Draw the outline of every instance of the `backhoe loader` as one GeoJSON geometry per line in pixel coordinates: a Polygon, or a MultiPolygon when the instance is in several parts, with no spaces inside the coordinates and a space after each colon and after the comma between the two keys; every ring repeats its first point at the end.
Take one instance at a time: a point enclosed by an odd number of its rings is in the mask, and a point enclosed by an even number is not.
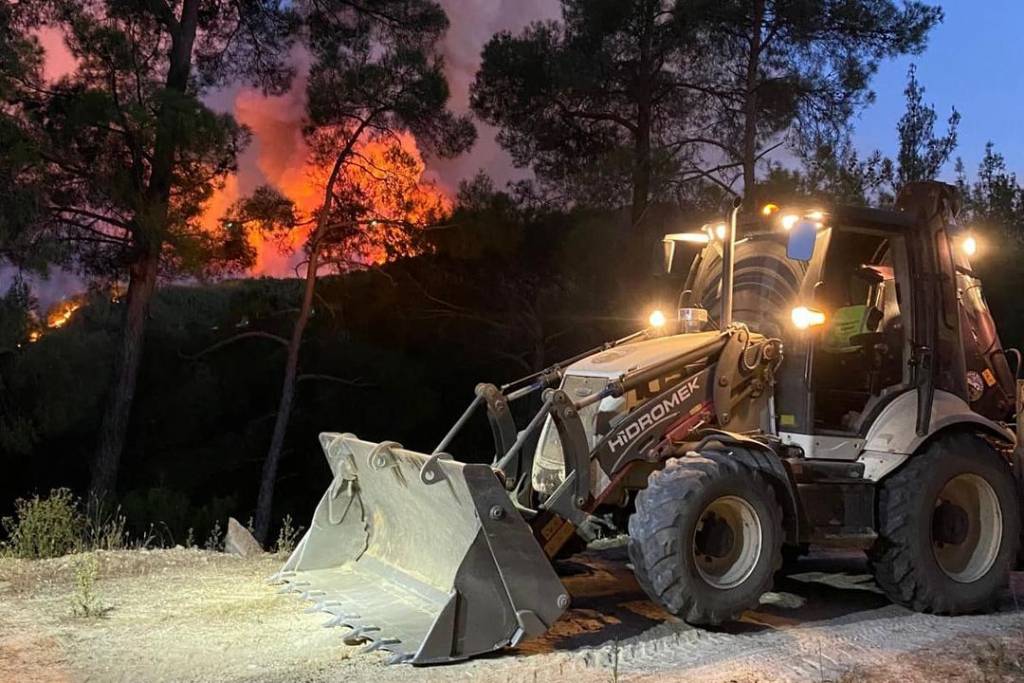
{"type": "Polygon", "coordinates": [[[865,550],[880,588],[895,602],[920,611],[952,615],[989,609],[1006,585],[1020,548],[1022,389],[1019,352],[1003,349],[968,256],[978,243],[957,221],[959,201],[953,187],[933,182],[905,186],[892,210],[831,206],[764,206],[694,232],[667,235],[663,243],[667,271],[694,250],[674,318],[654,313],[650,327],[507,385],[479,384],[471,404],[431,454],[335,432],[319,435],[333,478],[304,537],[274,580],[329,615],[328,625],[346,626],[344,641],[390,652],[392,662],[446,663],[509,646],[546,632],[570,605],[570,596],[550,564],[560,553],[605,534],[628,534],[628,554],[638,582],[654,601],[691,624],[712,625],[735,619],[769,590],[785,556],[813,545],[865,550]],[[491,465],[460,463],[448,454],[452,441],[476,412],[485,412],[493,432],[495,456],[491,465]],[[531,395],[542,404],[530,420],[517,427],[510,405],[531,395]]]}

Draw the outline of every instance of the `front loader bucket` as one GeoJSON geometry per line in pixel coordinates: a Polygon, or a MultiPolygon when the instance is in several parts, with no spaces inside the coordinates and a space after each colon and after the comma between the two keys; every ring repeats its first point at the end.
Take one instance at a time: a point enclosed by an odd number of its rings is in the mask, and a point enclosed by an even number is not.
{"type": "Polygon", "coordinates": [[[543,634],[568,606],[569,597],[539,545],[489,465],[465,464],[405,450],[392,442],[370,443],[349,434],[324,433],[320,436],[334,479],[317,507],[312,524],[276,578],[286,584],[285,591],[298,592],[332,617],[325,625],[349,627],[345,643],[369,641],[366,650],[381,649],[394,653],[392,660],[421,664],[453,661],[518,643],[522,638],[543,634]]]}

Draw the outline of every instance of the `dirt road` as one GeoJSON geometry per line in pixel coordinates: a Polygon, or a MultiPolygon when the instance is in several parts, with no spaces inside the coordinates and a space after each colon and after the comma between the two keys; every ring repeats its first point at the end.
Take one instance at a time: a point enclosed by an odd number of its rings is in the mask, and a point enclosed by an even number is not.
{"type": "MultiPolygon", "coordinates": [[[[102,615],[82,618],[70,614],[75,590],[76,557],[32,562],[0,559],[0,681],[359,681],[476,680],[499,681],[628,681],[683,680],[724,682],[979,679],[1024,681],[1024,609],[1008,591],[998,614],[948,618],[920,615],[892,605],[875,589],[862,558],[852,555],[808,559],[740,622],[716,631],[692,629],[650,603],[633,580],[620,548],[580,555],[558,567],[574,599],[571,611],[549,634],[517,649],[453,666],[425,668],[385,665],[381,653],[358,654],[359,648],[342,645],[340,629],[322,629],[323,615],[306,613],[299,598],[278,594],[262,580],[277,569],[283,558],[267,557],[251,560],[195,550],[95,552],[100,568],[95,588],[102,615]]],[[[1024,575],[1016,574],[1013,587],[1024,603],[1024,575]]]]}

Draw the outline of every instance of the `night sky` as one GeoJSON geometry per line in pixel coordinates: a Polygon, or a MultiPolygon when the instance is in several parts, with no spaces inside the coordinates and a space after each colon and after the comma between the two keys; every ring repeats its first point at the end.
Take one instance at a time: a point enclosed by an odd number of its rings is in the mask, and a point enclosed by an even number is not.
{"type": "MultiPolygon", "coordinates": [[[[890,157],[896,154],[896,124],[903,110],[907,68],[912,62],[918,65],[918,79],[925,88],[925,101],[935,106],[938,116],[937,133],[942,134],[952,106],[962,114],[956,156],[962,157],[972,175],[988,141],[993,141],[1011,169],[1024,176],[1024,122],[1022,118],[1022,86],[1024,82],[1024,0],[949,0],[943,3],[945,22],[932,31],[927,49],[921,54],[884,62],[871,83],[877,100],[854,121],[854,144],[865,155],[877,149],[890,157]]],[[[452,23],[443,47],[452,91],[452,107],[458,111],[468,111],[468,90],[478,66],[480,51],[488,39],[499,30],[520,31],[529,21],[558,19],[560,0],[440,0],[452,23]]],[[[453,160],[429,160],[435,178],[452,193],[460,181],[483,169],[501,186],[508,180],[525,176],[525,171],[512,168],[511,160],[494,140],[494,129],[479,123],[479,140],[471,152],[453,160]]],[[[41,37],[47,52],[47,73],[54,79],[74,65],[56,30],[43,30],[41,37]]],[[[80,287],[77,279],[67,273],[53,272],[51,282],[38,282],[36,290],[44,304],[80,287]]],[[[302,100],[294,97],[274,102],[285,129],[297,133],[301,124],[302,100]]],[[[207,99],[217,108],[231,111],[240,88],[235,87],[212,95],[207,99]]],[[[251,165],[260,144],[276,144],[257,135],[254,146],[239,160],[243,176],[251,165]]],[[[0,291],[5,290],[12,272],[0,266],[0,291]]],[[[940,176],[944,180],[953,180],[952,161],[940,176]]],[[[258,178],[242,185],[255,185],[258,178]]]]}
{"type": "MultiPolygon", "coordinates": [[[[964,159],[969,173],[973,173],[983,153],[985,143],[991,140],[1005,157],[1010,169],[1024,175],[1024,20],[1024,0],[949,0],[940,4],[945,11],[945,21],[931,32],[927,49],[921,54],[884,62],[871,83],[877,100],[855,120],[854,143],[865,154],[877,149],[892,157],[896,151],[896,124],[904,108],[904,90],[908,66],[917,63],[919,82],[925,87],[925,101],[935,106],[938,117],[937,132],[941,135],[953,106],[962,114],[957,155],[964,159]]],[[[559,0],[442,0],[452,23],[445,47],[456,108],[464,107],[467,89],[477,65],[479,50],[490,35],[499,28],[517,31],[531,20],[558,17],[559,0]]],[[[482,167],[500,181],[516,175],[507,156],[493,142],[493,132],[482,126],[480,143],[468,156],[435,166],[449,186],[482,167]]],[[[949,164],[941,179],[953,180],[953,163],[949,164]]]]}
{"type": "MultiPolygon", "coordinates": [[[[925,53],[884,62],[870,85],[878,99],[855,120],[854,142],[865,154],[877,149],[890,156],[895,155],[896,123],[903,110],[907,68],[912,62],[918,64],[918,78],[926,90],[925,101],[934,105],[939,115],[938,133],[945,132],[945,120],[954,106],[961,114],[959,154],[972,174],[988,140],[1006,157],[1010,169],[1024,174],[1024,129],[1021,87],[1024,83],[1024,0],[948,0],[942,4],[946,21],[933,30],[925,53]]],[[[494,33],[501,30],[520,31],[528,22],[558,18],[560,0],[439,0],[449,15],[451,26],[443,46],[451,85],[453,107],[461,112],[468,109],[468,88],[478,67],[481,48],[494,33]]],[[[450,189],[482,167],[500,184],[524,174],[512,168],[510,158],[494,143],[494,130],[480,124],[480,140],[470,153],[451,161],[433,161],[431,165],[443,184],[450,189]]],[[[49,54],[48,71],[55,76],[71,65],[57,33],[50,31],[42,37],[49,54]]],[[[944,172],[944,179],[952,179],[952,163],[944,172]]],[[[212,97],[220,100],[230,110],[229,97],[212,97]]]]}
{"type": "MultiPolygon", "coordinates": [[[[934,105],[944,133],[946,120],[953,106],[962,114],[957,155],[964,159],[969,173],[973,173],[989,140],[1005,156],[1010,169],[1024,176],[1024,35],[1024,3],[1019,0],[949,0],[941,4],[945,11],[945,22],[932,31],[926,51],[922,54],[883,63],[871,84],[878,100],[857,120],[854,138],[858,148],[864,151],[879,149],[890,156],[896,152],[896,125],[904,106],[903,92],[908,65],[913,62],[918,65],[918,79],[926,89],[925,101],[934,105]]],[[[941,179],[953,179],[951,163],[941,179]]]]}

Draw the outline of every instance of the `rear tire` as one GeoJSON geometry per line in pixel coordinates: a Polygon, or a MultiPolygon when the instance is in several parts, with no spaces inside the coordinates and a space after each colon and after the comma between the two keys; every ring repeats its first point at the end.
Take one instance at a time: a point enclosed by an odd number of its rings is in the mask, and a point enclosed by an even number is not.
{"type": "Polygon", "coordinates": [[[781,566],[782,512],[770,485],[756,472],[723,453],[709,452],[696,456],[668,459],[664,469],[651,474],[647,487],[636,496],[636,512],[629,520],[629,551],[638,582],[648,595],[674,614],[694,625],[714,625],[739,617],[743,611],[758,606],[761,595],[771,588],[775,570],[781,566]]]}
{"type": "Polygon", "coordinates": [[[896,474],[882,483],[879,498],[879,538],[869,554],[878,584],[892,601],[922,612],[955,614],[991,609],[1006,584],[1017,553],[1021,530],[1020,503],[1011,471],[1004,460],[983,440],[973,435],[957,434],[937,439],[896,474]]]}

